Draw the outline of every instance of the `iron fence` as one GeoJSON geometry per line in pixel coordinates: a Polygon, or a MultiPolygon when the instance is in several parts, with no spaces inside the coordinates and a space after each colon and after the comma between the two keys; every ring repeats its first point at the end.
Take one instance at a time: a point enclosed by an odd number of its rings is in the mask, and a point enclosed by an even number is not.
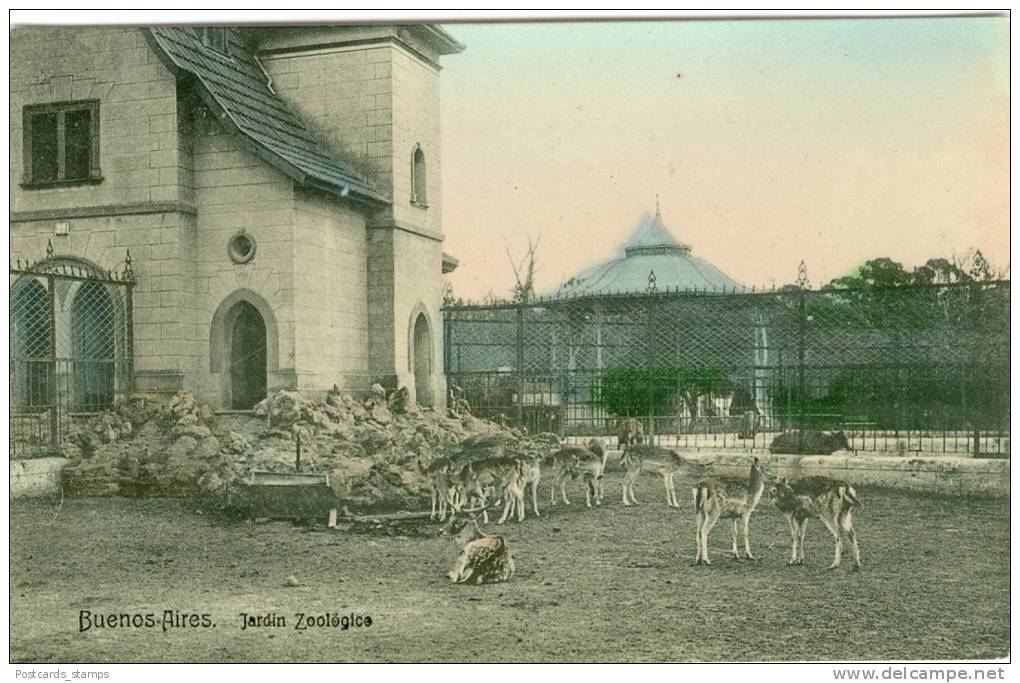
{"type": "Polygon", "coordinates": [[[134,280],[129,254],[120,271],[103,271],[75,259],[53,257],[49,249],[49,258],[35,263],[12,262],[10,269],[10,412],[10,457],[15,458],[35,457],[56,452],[75,414],[94,413],[112,406],[117,398],[131,390],[133,380],[132,291],[134,280]]]}
{"type": "Polygon", "coordinates": [[[566,437],[613,436],[617,416],[639,417],[656,443],[689,447],[767,447],[776,434],[788,430],[844,430],[854,450],[935,453],[1009,454],[1009,281],[992,282],[879,288],[811,290],[795,286],[772,292],[729,294],[662,292],[540,301],[528,304],[461,305],[444,308],[446,372],[452,397],[466,400],[479,416],[505,418],[532,431],[551,431],[566,437]],[[740,424],[748,411],[756,416],[750,432],[740,424]]]}

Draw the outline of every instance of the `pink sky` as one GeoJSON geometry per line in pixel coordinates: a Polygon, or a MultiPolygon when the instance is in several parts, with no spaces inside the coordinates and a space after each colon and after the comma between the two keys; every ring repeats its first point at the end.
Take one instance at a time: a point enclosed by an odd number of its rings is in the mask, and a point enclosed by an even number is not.
{"type": "Polygon", "coordinates": [[[521,255],[530,236],[541,236],[538,290],[548,290],[591,263],[609,258],[660,194],[665,223],[698,254],[748,286],[792,282],[803,258],[816,285],[846,273],[870,258],[888,256],[912,267],[932,257],[957,255],[979,247],[996,266],[1008,266],[1009,226],[1009,26],[1006,18],[779,21],[718,21],[445,25],[467,47],[465,53],[444,58],[442,81],[444,249],[463,262],[450,279],[457,295],[478,299],[490,290],[505,295],[514,283],[503,245],[521,255]]]}

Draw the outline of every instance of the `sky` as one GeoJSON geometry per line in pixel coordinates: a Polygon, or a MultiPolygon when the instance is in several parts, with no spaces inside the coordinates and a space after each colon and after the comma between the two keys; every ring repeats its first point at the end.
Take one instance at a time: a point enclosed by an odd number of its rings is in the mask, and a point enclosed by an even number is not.
{"type": "Polygon", "coordinates": [[[645,212],[653,212],[659,194],[664,222],[698,254],[747,287],[793,282],[802,259],[814,285],[848,273],[869,258],[890,257],[912,268],[932,257],[962,255],[977,247],[998,267],[1009,266],[1009,29],[1007,18],[946,18],[449,24],[443,26],[468,49],[441,60],[443,248],[462,263],[448,278],[458,296],[508,295],[515,281],[505,248],[521,259],[530,237],[539,238],[537,290],[546,291],[588,266],[613,257],[645,212]]]}

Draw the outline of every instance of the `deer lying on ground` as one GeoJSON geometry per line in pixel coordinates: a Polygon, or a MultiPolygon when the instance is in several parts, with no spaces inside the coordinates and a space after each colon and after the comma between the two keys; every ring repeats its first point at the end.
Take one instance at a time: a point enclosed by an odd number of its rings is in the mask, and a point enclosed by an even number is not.
{"type": "Polygon", "coordinates": [[[733,519],[732,545],[733,559],[742,559],[737,546],[738,525],[742,525],[746,558],[754,561],[749,542],[749,521],[764,491],[766,476],[765,467],[754,457],[748,479],[744,481],[712,480],[703,480],[697,483],[692,492],[695,501],[696,517],[696,542],[697,550],[695,564],[711,564],[708,552],[708,538],[711,530],[720,518],[733,519]]]}
{"type": "Polygon", "coordinates": [[[592,439],[588,444],[587,448],[579,446],[568,446],[555,451],[546,458],[546,462],[552,469],[551,505],[555,505],[557,488],[565,505],[571,505],[566,493],[566,483],[568,478],[581,478],[585,486],[586,500],[586,507],[591,508],[593,498],[597,506],[602,504],[602,479],[608,455],[600,441],[592,439]]]}
{"type": "Polygon", "coordinates": [[[695,470],[697,466],[686,460],[676,450],[643,444],[630,444],[622,451],[620,463],[626,471],[623,483],[623,506],[638,505],[633,487],[642,470],[655,472],[663,476],[667,505],[676,508],[680,507],[679,501],[676,495],[674,476],[686,470],[695,470]]]}
{"type": "Polygon", "coordinates": [[[476,515],[478,509],[463,511],[468,517],[452,517],[443,534],[454,534],[458,546],[462,548],[461,553],[448,574],[450,581],[454,583],[487,584],[508,581],[512,576],[515,569],[510,549],[502,537],[484,534],[478,526],[476,515]]]}
{"type": "Polygon", "coordinates": [[[777,454],[831,454],[839,450],[850,450],[848,438],[843,431],[825,432],[814,430],[794,430],[781,433],[774,438],[769,447],[770,453],[777,454]]]}
{"type": "Polygon", "coordinates": [[[844,537],[850,542],[854,556],[854,572],[861,569],[860,555],[853,524],[852,516],[854,509],[863,507],[853,487],[845,481],[831,479],[826,477],[815,476],[799,479],[791,483],[784,479],[771,489],[770,493],[776,506],[787,518],[791,534],[791,555],[788,565],[804,565],[803,546],[807,519],[814,517],[820,519],[835,539],[834,558],[829,570],[840,567],[844,537]]]}

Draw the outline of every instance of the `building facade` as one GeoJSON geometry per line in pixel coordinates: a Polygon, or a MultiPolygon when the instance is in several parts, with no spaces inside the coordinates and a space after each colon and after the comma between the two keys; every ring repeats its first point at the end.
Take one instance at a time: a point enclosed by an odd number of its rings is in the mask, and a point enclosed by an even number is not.
{"type": "MultiPolygon", "coordinates": [[[[439,58],[464,49],[438,26],[417,25],[226,28],[182,27],[138,28],[17,28],[11,38],[11,258],[34,262],[33,271],[70,265],[82,271],[100,273],[121,270],[129,250],[134,278],[132,359],[134,388],[140,391],[192,390],[216,407],[246,409],[273,390],[288,388],[316,397],[334,386],[358,394],[377,382],[391,389],[406,385],[421,404],[442,405],[447,394],[442,370],[441,273],[456,263],[441,251],[439,103],[439,58]]],[[[11,331],[20,347],[31,348],[31,329],[14,324],[11,331]]],[[[12,278],[12,308],[27,288],[12,278]]],[[[74,295],[53,301],[55,309],[74,309],[74,295]]]]}

